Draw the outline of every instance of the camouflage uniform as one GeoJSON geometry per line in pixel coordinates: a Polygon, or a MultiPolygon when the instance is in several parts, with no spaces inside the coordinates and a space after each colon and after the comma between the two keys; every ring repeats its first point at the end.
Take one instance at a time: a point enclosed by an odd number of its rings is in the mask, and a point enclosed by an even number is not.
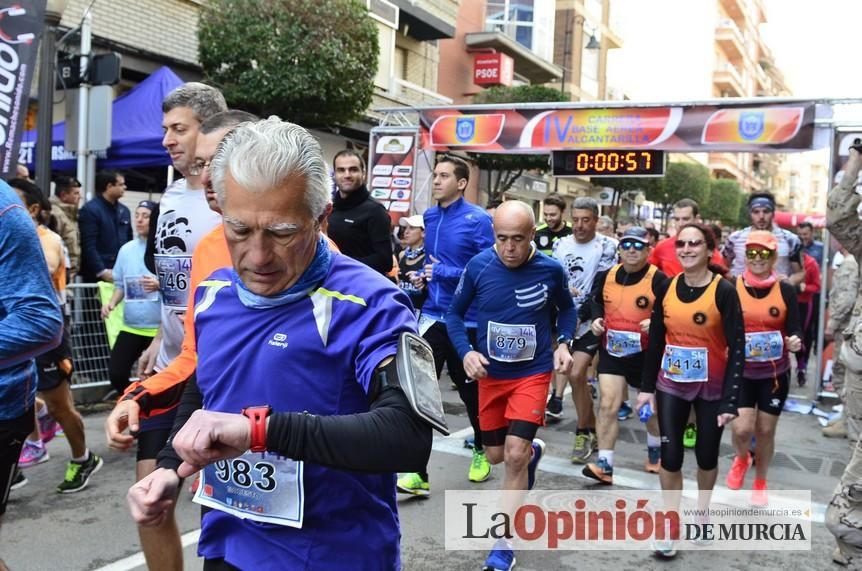
{"type": "MultiPolygon", "coordinates": [[[[849,564],[854,568],[862,568],[862,441],[857,441],[853,449],[853,454],[828,506],[826,514],[826,526],[836,538],[838,548],[833,559],[849,564]]],[[[854,190],[861,162],[852,156],[841,182],[829,192],[827,204],[827,226],[830,232],[857,260],[862,259],[862,227],[857,210],[861,198],[854,190]]],[[[845,375],[845,408],[848,424],[848,437],[850,423],[862,421],[862,370],[851,369],[848,360],[845,375]]],[[[860,347],[858,328],[862,311],[862,297],[856,288],[856,298],[849,324],[839,336],[844,338],[845,348],[860,347]]]]}
{"type": "Polygon", "coordinates": [[[836,391],[843,400],[845,367],[842,361],[838,359],[844,339],[843,333],[850,325],[852,313],[860,283],[859,268],[854,256],[848,252],[845,256],[841,264],[835,271],[833,275],[831,288],[829,292],[829,317],[826,329],[833,333],[834,338],[832,382],[836,391]]]}

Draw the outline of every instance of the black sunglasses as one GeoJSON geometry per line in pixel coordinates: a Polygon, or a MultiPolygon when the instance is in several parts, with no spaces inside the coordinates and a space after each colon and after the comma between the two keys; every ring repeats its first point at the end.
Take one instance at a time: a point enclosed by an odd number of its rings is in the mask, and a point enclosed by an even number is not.
{"type": "Polygon", "coordinates": [[[674,241],[675,248],[680,249],[684,248],[686,245],[691,248],[699,247],[704,244],[704,239],[690,240],[680,240],[678,239],[674,241]]]}

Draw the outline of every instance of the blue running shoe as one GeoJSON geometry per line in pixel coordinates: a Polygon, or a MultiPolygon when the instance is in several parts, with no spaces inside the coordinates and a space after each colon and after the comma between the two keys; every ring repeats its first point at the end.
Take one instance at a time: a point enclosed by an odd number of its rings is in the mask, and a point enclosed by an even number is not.
{"type": "Polygon", "coordinates": [[[483,567],[483,571],[509,571],[514,568],[516,561],[512,548],[505,540],[499,539],[495,544],[488,556],[483,567]]]}
{"type": "Polygon", "coordinates": [[[528,490],[533,489],[536,479],[536,474],[538,465],[544,453],[546,445],[542,439],[535,438],[532,443],[532,448],[533,450],[532,457],[528,465],[528,490]]]}
{"type": "Polygon", "coordinates": [[[624,421],[633,417],[633,410],[627,401],[623,401],[622,405],[621,405],[617,415],[619,421],[624,421]]]}

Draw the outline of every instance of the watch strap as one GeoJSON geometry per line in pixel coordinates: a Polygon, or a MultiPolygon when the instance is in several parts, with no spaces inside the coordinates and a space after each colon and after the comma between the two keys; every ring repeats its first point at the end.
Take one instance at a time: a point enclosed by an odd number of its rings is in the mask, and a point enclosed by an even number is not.
{"type": "Polygon", "coordinates": [[[242,414],[248,418],[250,422],[251,433],[250,452],[263,452],[267,450],[266,443],[266,420],[272,411],[271,406],[258,406],[248,407],[242,410],[242,414]]]}

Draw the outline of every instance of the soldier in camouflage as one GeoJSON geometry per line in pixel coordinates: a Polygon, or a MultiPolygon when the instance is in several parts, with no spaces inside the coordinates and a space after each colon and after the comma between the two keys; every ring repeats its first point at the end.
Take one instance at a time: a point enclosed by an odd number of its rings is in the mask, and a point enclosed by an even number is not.
{"type": "MultiPolygon", "coordinates": [[[[834,562],[862,569],[862,441],[857,440],[851,459],[835,491],[826,513],[826,526],[835,537],[838,545],[833,555],[834,562]]],[[[850,156],[840,183],[829,192],[827,204],[827,227],[831,234],[858,260],[862,254],[862,226],[857,209],[860,203],[860,196],[856,193],[855,188],[862,162],[862,155],[854,149],[849,149],[850,156]]],[[[862,419],[862,366],[862,353],[857,353],[857,349],[862,347],[862,332],[858,332],[862,310],[862,297],[857,292],[856,299],[849,324],[842,335],[845,372],[844,380],[845,408],[848,424],[862,419]]]]}
{"type": "MultiPolygon", "coordinates": [[[[839,266],[835,269],[829,294],[829,317],[825,330],[826,340],[834,340],[831,378],[834,389],[844,403],[844,390],[846,367],[840,357],[845,331],[854,317],[853,310],[860,283],[859,267],[855,258],[841,243],[833,239],[833,244],[843,257],[839,266]]],[[[851,441],[857,441],[860,427],[856,422],[846,423],[846,409],[838,420],[823,428],[823,436],[843,438],[850,437],[851,441]]]]}

